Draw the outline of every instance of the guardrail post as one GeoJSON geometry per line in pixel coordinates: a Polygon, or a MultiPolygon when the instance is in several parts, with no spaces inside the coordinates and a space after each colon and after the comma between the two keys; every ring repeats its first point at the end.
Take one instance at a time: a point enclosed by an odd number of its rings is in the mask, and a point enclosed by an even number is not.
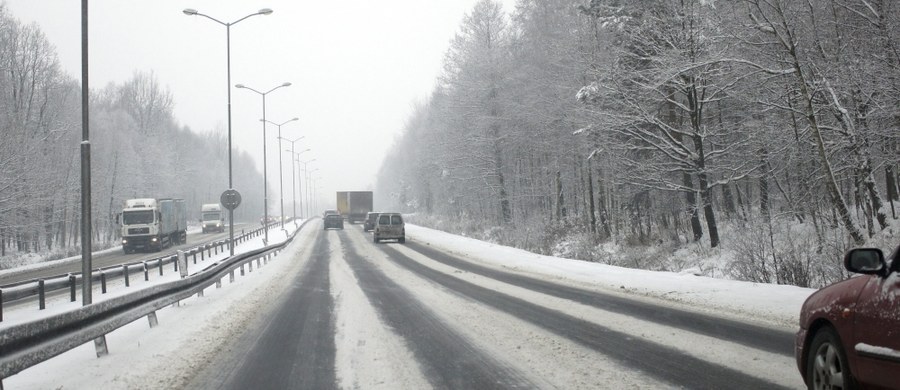
{"type": "Polygon", "coordinates": [[[107,291],[106,280],[106,276],[105,272],[101,271],[100,274],[101,286],[101,290],[102,294],[105,294],[107,291]]]}
{"type": "Polygon", "coordinates": [[[94,340],[96,354],[98,358],[108,354],[108,350],[105,335],[99,337],[94,340]]]}
{"type": "Polygon", "coordinates": [[[178,250],[176,257],[176,262],[181,263],[180,268],[180,275],[182,279],[188,276],[188,261],[187,256],[185,252],[178,250]]]}
{"type": "Polygon", "coordinates": [[[149,281],[149,272],[146,261],[145,261],[143,262],[142,262],[145,280],[145,281],[149,281]]]}
{"type": "Polygon", "coordinates": [[[159,258],[158,260],[159,276],[163,276],[163,265],[162,258],[159,258]]]}
{"type": "Polygon", "coordinates": [[[260,268],[261,267],[260,260],[261,262],[261,258],[258,258],[256,259],[257,263],[257,268],[260,268]]]}
{"type": "Polygon", "coordinates": [[[177,257],[173,257],[173,266],[174,272],[178,272],[179,268],[178,264],[177,257]]]}
{"type": "Polygon", "coordinates": [[[68,277],[70,290],[70,302],[75,302],[76,300],[76,276],[70,273],[68,277]]]}
{"type": "Polygon", "coordinates": [[[45,286],[44,288],[45,283],[43,279],[39,279],[41,280],[38,280],[39,300],[39,309],[44,311],[45,307],[45,286]]]}
{"type": "Polygon", "coordinates": [[[192,253],[193,263],[196,264],[197,264],[197,255],[196,250],[193,250],[192,253]]]}
{"type": "Polygon", "coordinates": [[[154,328],[158,325],[158,321],[157,316],[155,311],[149,313],[147,317],[148,319],[150,328],[154,328]]]}
{"type": "MultiPolygon", "coordinates": [[[[3,320],[3,308],[2,289],[0,289],[0,322],[4,321],[3,320]]],[[[0,390],[2,390],[2,382],[0,382],[0,390]]]]}
{"type": "Polygon", "coordinates": [[[235,271],[231,270],[229,276],[230,274],[230,283],[233,283],[235,279],[234,272],[235,271]]]}
{"type": "Polygon", "coordinates": [[[211,245],[208,244],[206,247],[207,251],[207,256],[212,256],[212,250],[211,245]]]}
{"type": "Polygon", "coordinates": [[[125,282],[125,286],[128,287],[130,286],[130,282],[128,268],[127,264],[123,264],[122,266],[124,279],[125,282]]]}
{"type": "Polygon", "coordinates": [[[218,255],[219,251],[219,246],[218,244],[214,244],[215,254],[218,255]]]}
{"type": "Polygon", "coordinates": [[[249,265],[249,272],[252,273],[253,269],[253,263],[252,258],[251,260],[246,263],[249,265]]]}
{"type": "Polygon", "coordinates": [[[200,245],[197,249],[197,250],[200,254],[201,258],[201,261],[205,261],[205,255],[204,248],[201,246],[200,245]]]}
{"type": "Polygon", "coordinates": [[[204,295],[204,290],[202,289],[198,292],[197,296],[198,298],[202,298],[204,295]]]}
{"type": "Polygon", "coordinates": [[[244,264],[241,264],[240,269],[241,276],[244,276],[245,274],[244,264]]]}
{"type": "MultiPolygon", "coordinates": [[[[221,288],[222,284],[222,280],[220,277],[216,282],[216,288],[221,288]]],[[[2,316],[0,316],[0,321],[2,321],[2,316]]],[[[1,295],[0,297],[2,297],[1,295]]],[[[2,390],[1,388],[0,390],[2,390]]]]}

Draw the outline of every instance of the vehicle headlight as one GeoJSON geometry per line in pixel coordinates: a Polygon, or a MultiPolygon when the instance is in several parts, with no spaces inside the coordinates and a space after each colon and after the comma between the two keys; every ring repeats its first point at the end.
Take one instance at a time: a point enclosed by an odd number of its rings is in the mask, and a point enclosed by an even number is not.
{"type": "Polygon", "coordinates": [[[127,239],[123,239],[122,242],[122,244],[127,244],[128,240],[127,242],[127,239]]]}
{"type": "Polygon", "coordinates": [[[150,240],[154,242],[158,240],[156,239],[158,238],[154,237],[150,240]]]}

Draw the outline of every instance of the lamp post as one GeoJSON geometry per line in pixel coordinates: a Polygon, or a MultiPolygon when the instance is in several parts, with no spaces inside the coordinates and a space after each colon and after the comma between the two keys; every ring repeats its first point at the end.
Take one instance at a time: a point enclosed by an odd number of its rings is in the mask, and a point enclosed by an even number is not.
{"type": "MultiPolygon", "coordinates": [[[[297,161],[303,164],[304,168],[303,169],[304,176],[304,180],[306,180],[305,195],[305,200],[307,205],[306,209],[308,218],[312,217],[309,200],[310,199],[309,194],[310,191],[309,180],[307,165],[312,162],[317,160],[315,158],[305,161],[297,161]]],[[[303,188],[301,184],[301,196],[304,196],[303,192],[303,188]]],[[[301,209],[302,212],[302,206],[301,209]]]]}
{"type": "Polygon", "coordinates": [[[308,148],[300,152],[295,152],[294,150],[296,142],[304,138],[305,137],[301,136],[293,140],[284,139],[291,143],[291,149],[289,150],[285,149],[286,152],[292,153],[292,161],[291,159],[292,167],[292,174],[291,172],[292,179],[292,190],[293,207],[294,220],[297,217],[296,212],[296,195],[295,191],[296,187],[294,163],[295,159],[301,154],[307,151],[311,151],[308,148]]]}
{"type": "Polygon", "coordinates": [[[263,116],[262,120],[263,128],[263,154],[264,176],[264,243],[268,244],[268,220],[267,173],[266,140],[266,125],[267,121],[265,120],[266,110],[266,95],[271,92],[280,88],[290,86],[291,82],[286,82],[278,86],[272,88],[265,92],[261,92],[257,90],[242,84],[236,84],[235,88],[247,89],[262,96],[262,102],[263,116]]]}
{"type": "MultiPolygon", "coordinates": [[[[319,168],[308,170],[307,175],[307,184],[308,206],[313,206],[315,198],[315,188],[313,184],[313,179],[312,174],[319,170],[319,168]]],[[[314,207],[313,210],[317,210],[317,207],[314,207]]]]}
{"type": "MultiPolygon", "coordinates": [[[[183,10],[184,14],[190,16],[202,16],[226,27],[227,77],[227,84],[228,88],[227,99],[227,116],[228,138],[228,175],[229,181],[228,185],[229,189],[233,189],[232,172],[232,129],[231,110],[230,51],[230,27],[250,17],[258,15],[270,15],[274,11],[268,8],[261,9],[255,13],[247,15],[235,21],[229,23],[223,22],[208,15],[200,13],[194,9],[187,8],[183,10]]],[[[230,256],[234,256],[234,218],[233,209],[229,208],[229,244],[230,256]]]]}
{"type": "MultiPolygon", "coordinates": [[[[284,201],[283,186],[283,172],[282,174],[283,164],[282,153],[279,153],[279,175],[280,197],[281,226],[284,230],[284,209],[283,205],[284,201]]],[[[267,122],[276,125],[278,129],[279,151],[281,148],[281,140],[285,138],[281,138],[281,126],[285,124],[293,121],[297,121],[299,118],[296,117],[284,122],[279,124],[268,120],[262,119],[263,122],[267,122]]],[[[296,140],[303,138],[302,136],[296,140]]],[[[292,143],[292,149],[293,147],[293,141],[292,143]]]]}

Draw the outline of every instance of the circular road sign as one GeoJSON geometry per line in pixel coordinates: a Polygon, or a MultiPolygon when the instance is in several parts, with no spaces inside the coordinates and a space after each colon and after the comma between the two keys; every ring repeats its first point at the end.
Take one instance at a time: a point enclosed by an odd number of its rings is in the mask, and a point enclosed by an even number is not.
{"type": "Polygon", "coordinates": [[[233,189],[228,189],[221,194],[220,199],[220,203],[226,208],[230,210],[234,210],[240,205],[241,201],[241,196],[239,192],[233,189]]]}

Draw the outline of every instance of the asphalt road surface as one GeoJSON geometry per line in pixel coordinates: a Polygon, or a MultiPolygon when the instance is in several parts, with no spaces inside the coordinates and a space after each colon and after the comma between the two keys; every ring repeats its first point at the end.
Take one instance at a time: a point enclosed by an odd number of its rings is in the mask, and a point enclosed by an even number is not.
{"type": "Polygon", "coordinates": [[[229,351],[214,358],[193,379],[189,388],[293,388],[302,389],[363,388],[511,389],[516,388],[709,388],[747,389],[800,388],[803,384],[793,363],[791,331],[704,313],[622,293],[560,282],[489,266],[415,242],[375,244],[359,225],[345,225],[345,230],[322,230],[321,220],[307,225],[306,229],[320,229],[301,244],[309,247],[290,260],[297,263],[296,274],[270,307],[261,308],[252,324],[230,344],[229,351]]]}

